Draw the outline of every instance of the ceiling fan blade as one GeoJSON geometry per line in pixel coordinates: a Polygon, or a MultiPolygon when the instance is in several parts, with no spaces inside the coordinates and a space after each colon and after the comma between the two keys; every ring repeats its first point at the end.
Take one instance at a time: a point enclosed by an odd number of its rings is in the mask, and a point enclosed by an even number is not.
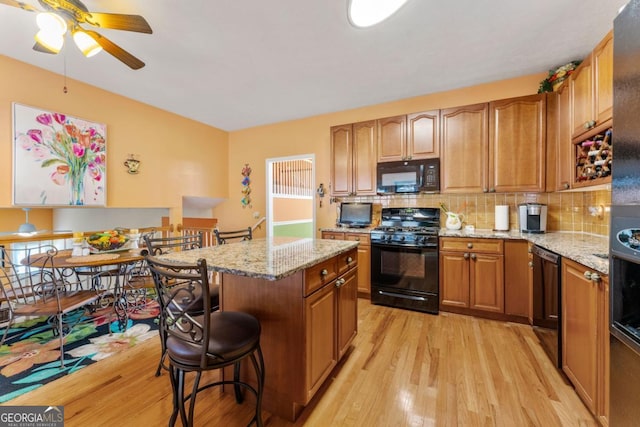
{"type": "Polygon", "coordinates": [[[13,0],[0,0],[0,4],[4,4],[10,6],[20,8],[27,11],[35,12],[39,12],[39,10],[35,8],[28,4],[19,1],[13,0]]]}
{"type": "Polygon", "coordinates": [[[84,21],[89,24],[103,28],[130,31],[151,34],[152,30],[145,18],[139,15],[116,14],[108,13],[103,13],[89,12],[84,17],[84,21]]]}
{"type": "Polygon", "coordinates": [[[94,31],[86,30],[82,30],[91,37],[107,52],[131,68],[135,70],[139,69],[145,66],[145,63],[123,49],[105,37],[94,31]]]}

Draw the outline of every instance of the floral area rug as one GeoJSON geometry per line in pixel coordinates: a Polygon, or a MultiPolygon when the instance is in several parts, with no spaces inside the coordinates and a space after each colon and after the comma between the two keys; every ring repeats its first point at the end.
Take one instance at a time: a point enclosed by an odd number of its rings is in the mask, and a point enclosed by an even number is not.
{"type": "MultiPolygon", "coordinates": [[[[83,312],[76,315],[82,317],[65,338],[64,349],[64,368],[60,363],[60,341],[58,336],[53,334],[52,326],[48,323],[46,317],[33,318],[13,325],[4,344],[0,348],[0,404],[64,376],[71,374],[91,364],[132,347],[136,344],[158,335],[157,317],[159,313],[158,303],[150,299],[145,307],[130,314],[126,331],[120,331],[117,321],[109,323],[109,317],[99,312],[87,317],[83,312]]],[[[0,335],[5,331],[0,327],[0,335]]]]}

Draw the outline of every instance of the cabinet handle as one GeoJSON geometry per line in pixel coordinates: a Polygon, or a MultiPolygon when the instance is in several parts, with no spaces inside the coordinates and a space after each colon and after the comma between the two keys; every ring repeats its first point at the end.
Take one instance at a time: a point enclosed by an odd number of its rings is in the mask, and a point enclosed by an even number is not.
{"type": "Polygon", "coordinates": [[[588,280],[592,280],[592,273],[589,271],[585,271],[584,273],[584,277],[588,280]]]}
{"type": "Polygon", "coordinates": [[[596,121],[594,120],[590,120],[584,124],[584,128],[587,129],[589,129],[595,127],[596,121]]]}
{"type": "Polygon", "coordinates": [[[472,260],[476,260],[477,256],[475,253],[473,254],[471,254],[471,258],[472,260]]]}
{"type": "Polygon", "coordinates": [[[483,188],[482,190],[485,194],[486,192],[487,194],[488,190],[487,188],[483,188]]]}
{"type": "Polygon", "coordinates": [[[591,274],[591,280],[595,282],[596,282],[600,281],[600,277],[599,274],[594,272],[594,273],[591,274]]]}
{"type": "Polygon", "coordinates": [[[570,188],[570,184],[568,183],[564,183],[563,186],[564,189],[568,189],[570,188]]]}
{"type": "Polygon", "coordinates": [[[464,259],[467,260],[469,259],[469,255],[468,253],[464,253],[463,256],[464,259]]]}
{"type": "Polygon", "coordinates": [[[489,191],[491,193],[495,193],[496,192],[495,188],[490,188],[489,191]]]}
{"type": "Polygon", "coordinates": [[[346,280],[342,278],[337,280],[336,279],[335,287],[338,288],[342,287],[346,282],[346,280]]]}
{"type": "Polygon", "coordinates": [[[469,242],[468,244],[467,242],[467,248],[471,249],[472,247],[473,249],[473,243],[469,242]]]}
{"type": "Polygon", "coordinates": [[[350,255],[346,260],[347,264],[350,264],[353,260],[353,259],[350,255]]]}
{"type": "Polygon", "coordinates": [[[533,263],[534,262],[530,261],[529,260],[528,265],[530,268],[533,268],[533,263]]]}
{"type": "Polygon", "coordinates": [[[322,269],[320,273],[323,277],[324,276],[328,275],[328,270],[326,269],[322,269]]]}

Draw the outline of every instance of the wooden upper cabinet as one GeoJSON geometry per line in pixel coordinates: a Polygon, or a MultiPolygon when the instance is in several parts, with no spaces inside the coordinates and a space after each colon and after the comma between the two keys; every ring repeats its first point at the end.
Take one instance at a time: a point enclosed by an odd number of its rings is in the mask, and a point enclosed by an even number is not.
{"type": "Polygon", "coordinates": [[[596,124],[600,124],[612,118],[613,96],[613,32],[611,31],[605,37],[596,47],[593,52],[594,92],[594,112],[596,124]]]}
{"type": "Polygon", "coordinates": [[[418,159],[437,158],[439,155],[439,145],[440,141],[439,134],[439,124],[440,110],[429,111],[410,114],[407,117],[407,149],[409,158],[414,160],[418,159]]]}
{"type": "Polygon", "coordinates": [[[487,192],[488,158],[488,104],[484,103],[441,110],[441,179],[441,192],[454,193],[487,192]]]}
{"type": "Polygon", "coordinates": [[[406,133],[407,115],[390,117],[377,120],[378,140],[378,162],[383,162],[405,160],[407,156],[406,143],[406,133]]]}
{"type": "Polygon", "coordinates": [[[489,104],[490,115],[489,138],[489,192],[513,192],[520,191],[543,192],[545,187],[546,95],[545,93],[528,96],[494,101],[489,104]]]}
{"type": "Polygon", "coordinates": [[[378,162],[383,162],[432,158],[437,158],[439,154],[439,110],[392,117],[377,120],[378,130],[378,162]]]}
{"type": "Polygon", "coordinates": [[[376,124],[374,119],[370,121],[362,122],[353,124],[353,189],[352,193],[355,195],[376,195],[376,124]]]}
{"type": "Polygon", "coordinates": [[[613,88],[613,33],[609,31],[607,35],[573,72],[570,79],[572,118],[572,138],[576,138],[595,127],[612,118],[613,88]]]}
{"type": "Polygon", "coordinates": [[[357,195],[374,195],[376,190],[376,124],[374,120],[369,121],[331,127],[330,131],[331,143],[331,195],[338,197],[357,195]]]}
{"type": "Polygon", "coordinates": [[[331,144],[331,184],[330,191],[332,196],[348,196],[352,190],[353,174],[352,149],[353,147],[353,129],[351,124],[336,126],[330,128],[331,144]]]}

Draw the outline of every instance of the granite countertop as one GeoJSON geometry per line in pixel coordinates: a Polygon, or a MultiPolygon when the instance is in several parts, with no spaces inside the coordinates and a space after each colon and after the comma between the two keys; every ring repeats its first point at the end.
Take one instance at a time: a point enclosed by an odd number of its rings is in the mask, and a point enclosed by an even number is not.
{"type": "Polygon", "coordinates": [[[609,245],[608,237],[578,232],[549,232],[540,234],[524,233],[513,230],[506,232],[498,232],[491,230],[477,230],[470,232],[463,230],[455,230],[441,229],[438,236],[445,237],[495,238],[527,240],[545,249],[549,250],[599,272],[608,275],[609,269],[609,263],[608,259],[609,245]]]}
{"type": "MultiPolygon", "coordinates": [[[[439,232],[440,237],[494,238],[501,239],[527,240],[537,245],[595,270],[603,274],[609,275],[609,263],[608,259],[609,245],[608,237],[578,232],[549,232],[540,234],[524,233],[516,230],[504,231],[496,231],[489,229],[477,229],[473,231],[459,230],[450,230],[442,227],[439,232]]],[[[355,232],[369,233],[372,229],[323,228],[322,231],[355,232]]]]}
{"type": "Polygon", "coordinates": [[[201,258],[205,258],[209,270],[225,273],[269,280],[278,280],[326,260],[358,246],[358,242],[351,241],[280,237],[259,239],[172,253],[160,256],[160,258],[179,262],[194,263],[201,258]]]}

